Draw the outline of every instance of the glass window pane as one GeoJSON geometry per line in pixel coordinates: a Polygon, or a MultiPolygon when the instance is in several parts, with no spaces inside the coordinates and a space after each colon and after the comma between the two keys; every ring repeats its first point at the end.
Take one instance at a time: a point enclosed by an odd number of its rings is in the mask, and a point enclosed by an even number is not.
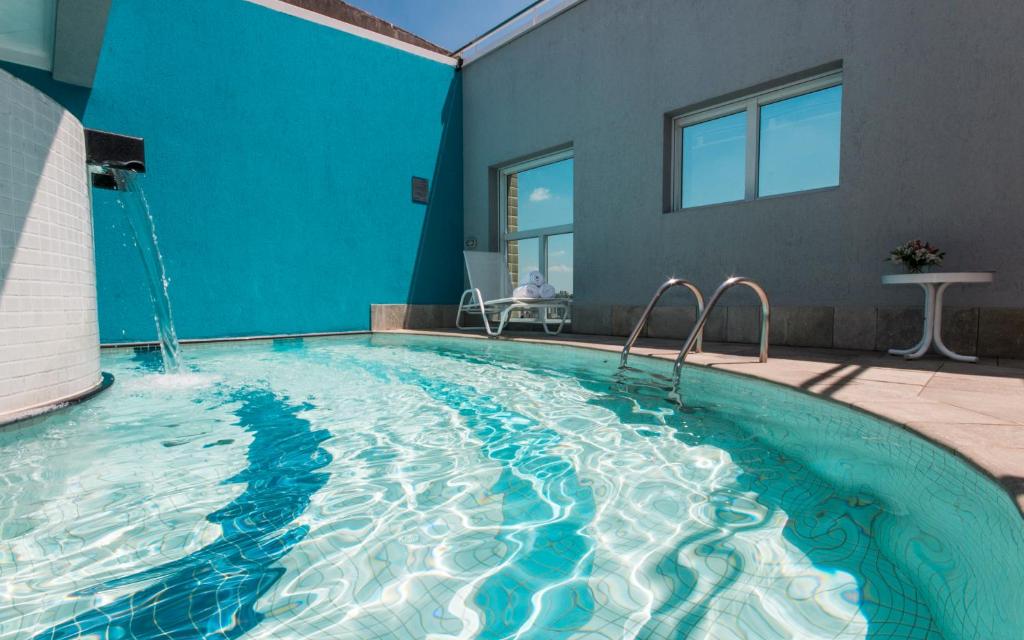
{"type": "Polygon", "coordinates": [[[573,223],[573,159],[570,158],[513,174],[508,175],[507,231],[516,232],[573,223]]]}
{"type": "Polygon", "coordinates": [[[507,260],[509,272],[513,287],[525,283],[530,271],[539,270],[540,246],[539,238],[529,238],[519,240],[507,241],[507,260]]]}
{"type": "Polygon", "coordinates": [[[746,131],[746,111],[685,127],[682,134],[682,207],[689,207],[740,200],[745,197],[746,131]]]}
{"type": "Polygon", "coordinates": [[[762,106],[760,110],[759,195],[764,196],[839,185],[839,157],[842,89],[841,85],[762,106]]]}
{"type": "Polygon", "coordinates": [[[555,287],[558,297],[571,297],[573,290],[573,233],[549,236],[547,240],[547,271],[546,275],[547,281],[555,287]]]}

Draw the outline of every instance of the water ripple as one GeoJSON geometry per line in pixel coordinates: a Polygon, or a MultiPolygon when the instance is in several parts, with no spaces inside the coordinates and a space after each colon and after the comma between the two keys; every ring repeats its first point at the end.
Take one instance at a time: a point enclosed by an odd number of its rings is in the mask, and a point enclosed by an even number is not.
{"type": "Polygon", "coordinates": [[[256,602],[284,573],[275,563],[308,533],[309,527],[291,525],[305,509],[311,496],[327,482],[328,474],[315,472],[329,463],[332,457],[318,445],[330,435],[326,431],[312,429],[310,423],[296,415],[308,406],[294,406],[264,389],[246,389],[232,393],[231,400],[241,403],[235,411],[239,426],[254,435],[248,449],[248,467],[225,482],[247,485],[242,494],[225,507],[208,515],[206,520],[221,526],[221,536],[210,544],[178,560],[80,590],[73,596],[90,596],[132,585],[147,584],[144,588],[80,614],[34,636],[39,639],[75,638],[93,635],[104,638],[238,638],[260,623],[264,616],[253,608],[256,602]]]}
{"type": "MultiPolygon", "coordinates": [[[[56,637],[362,638],[940,638],[948,628],[978,629],[987,616],[952,608],[951,589],[999,596],[976,578],[983,563],[965,564],[963,543],[948,531],[986,517],[984,488],[941,459],[927,466],[929,482],[958,489],[956,510],[931,491],[927,510],[900,496],[922,484],[918,467],[907,466],[906,481],[883,491],[827,479],[862,468],[888,474],[910,455],[924,460],[930,448],[904,439],[888,453],[868,449],[893,442],[863,415],[809,411],[807,401],[773,397],[686,371],[687,406],[665,402],[665,380],[638,370],[617,373],[607,356],[564,350],[533,351],[495,341],[465,344],[376,337],[188,348],[184,374],[163,377],[146,355],[104,354],[120,383],[97,399],[0,436],[0,638],[56,637]],[[766,434],[785,446],[766,446],[766,434]]],[[[1011,554],[1024,543],[1014,531],[991,525],[989,543],[1005,540],[1003,576],[1020,574],[1011,554]]]]}

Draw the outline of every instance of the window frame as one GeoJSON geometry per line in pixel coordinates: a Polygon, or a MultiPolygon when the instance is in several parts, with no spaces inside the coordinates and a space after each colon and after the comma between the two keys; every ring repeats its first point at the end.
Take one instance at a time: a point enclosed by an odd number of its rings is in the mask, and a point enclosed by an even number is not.
{"type": "MultiPolygon", "coordinates": [[[[568,224],[556,225],[509,233],[507,228],[508,176],[539,167],[574,158],[574,149],[569,148],[550,153],[542,154],[521,162],[501,167],[497,172],[497,187],[499,216],[499,238],[500,248],[503,258],[507,263],[508,241],[539,238],[539,247],[538,268],[542,273],[547,274],[548,237],[574,232],[575,214],[575,197],[574,201],[573,222],[568,224]]],[[[573,167],[573,189],[575,189],[575,167],[573,167]]]]}
{"type": "Polygon", "coordinates": [[[672,183],[671,208],[673,212],[786,196],[817,191],[823,189],[835,189],[837,185],[764,196],[758,196],[760,136],[760,107],[843,84],[843,71],[838,69],[807,77],[759,92],[680,114],[672,118],[671,134],[672,138],[671,179],[672,183]],[[719,118],[746,112],[745,178],[744,197],[740,199],[684,207],[682,202],[683,176],[682,140],[684,128],[719,118]]]}

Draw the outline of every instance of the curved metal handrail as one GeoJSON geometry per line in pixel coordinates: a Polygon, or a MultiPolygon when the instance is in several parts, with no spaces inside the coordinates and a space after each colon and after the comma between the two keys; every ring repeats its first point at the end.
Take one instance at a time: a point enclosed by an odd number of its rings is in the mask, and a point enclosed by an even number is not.
{"type": "MultiPolygon", "coordinates": [[[[655,293],[626,342],[621,354],[619,368],[624,368],[627,364],[629,353],[649,319],[649,317],[660,298],[670,289],[677,286],[682,286],[690,290],[694,295],[697,301],[697,314],[699,318],[704,310],[704,301],[702,293],[696,285],[684,279],[672,278],[661,285],[655,293]]],[[[698,333],[696,339],[694,351],[700,352],[702,348],[702,332],[698,333]]]]}
{"type": "Polygon", "coordinates": [[[709,315],[725,291],[737,285],[744,285],[752,289],[760,299],[761,305],[761,321],[759,362],[766,362],[768,357],[768,343],[770,324],[770,304],[766,293],[762,287],[754,281],[744,277],[731,277],[722,283],[714,293],[698,319],[683,348],[680,352],[675,362],[673,374],[674,385],[678,385],[681,369],[690,349],[699,339],[709,315]]]}

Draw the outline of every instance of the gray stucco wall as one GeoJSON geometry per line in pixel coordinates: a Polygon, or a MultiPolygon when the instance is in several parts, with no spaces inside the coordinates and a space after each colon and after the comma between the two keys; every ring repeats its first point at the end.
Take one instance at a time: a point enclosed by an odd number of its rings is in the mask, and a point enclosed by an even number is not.
{"type": "MultiPolygon", "coordinates": [[[[709,292],[730,273],[750,276],[764,284],[776,306],[869,309],[920,305],[917,287],[881,287],[879,277],[894,270],[882,261],[893,246],[919,236],[948,251],[944,270],[996,270],[995,285],[952,288],[946,304],[973,308],[973,323],[989,308],[1024,308],[1024,118],[1019,114],[1024,100],[1024,3],[1014,0],[974,3],[928,0],[886,3],[865,0],[724,2],[691,0],[589,0],[463,69],[465,236],[477,237],[485,248],[496,235],[489,168],[568,143],[575,148],[575,298],[580,307],[642,304],[667,276],[687,277],[709,292]],[[836,189],[671,213],[663,213],[665,114],[841,60],[844,78],[840,187],[836,189]]],[[[754,301],[738,291],[725,304],[749,305],[754,301]]],[[[1022,317],[1014,311],[1004,332],[1018,330],[1022,317]]]]}

